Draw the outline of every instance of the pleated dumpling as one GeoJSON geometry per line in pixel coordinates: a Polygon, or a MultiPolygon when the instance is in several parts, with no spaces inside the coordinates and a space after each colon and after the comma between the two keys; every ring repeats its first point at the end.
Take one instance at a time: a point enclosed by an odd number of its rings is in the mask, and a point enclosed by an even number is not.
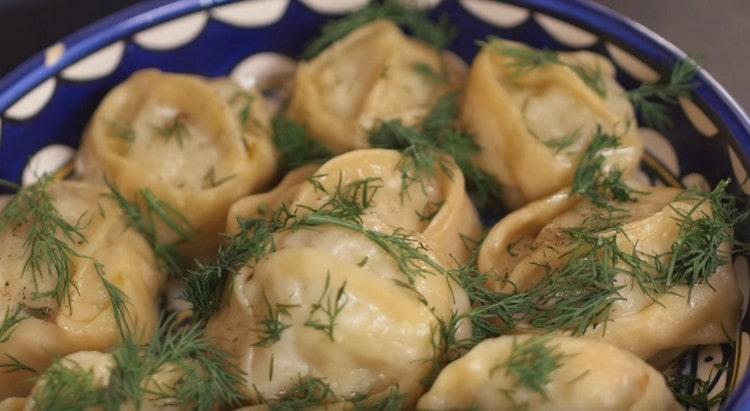
{"type": "Polygon", "coordinates": [[[711,193],[683,192],[674,188],[638,187],[635,202],[619,204],[613,215],[562,192],[534,202],[504,217],[488,234],[479,254],[479,269],[500,275],[489,286],[498,291],[515,295],[529,304],[523,313],[518,313],[514,332],[539,332],[545,330],[562,330],[586,337],[600,338],[646,359],[662,351],[696,345],[726,342],[739,321],[741,297],[731,262],[731,224],[717,199],[721,195],[720,188],[711,193]]]}
{"type": "MultiPolygon", "coordinates": [[[[91,120],[84,137],[77,163],[77,171],[84,180],[101,183],[108,178],[128,199],[140,201],[139,190],[147,189],[183,216],[195,230],[195,240],[184,247],[184,253],[199,256],[211,251],[218,243],[217,233],[223,230],[227,211],[232,202],[245,195],[265,188],[276,175],[276,157],[270,136],[270,121],[260,94],[241,89],[227,80],[208,80],[197,76],[163,73],[156,70],[144,70],[136,73],[106,96],[91,120]]],[[[157,226],[159,240],[168,244],[181,238],[164,226],[157,226]]]]}
{"type": "Polygon", "coordinates": [[[683,409],[674,398],[661,374],[635,355],[604,342],[568,337],[505,336],[483,341],[465,355],[444,368],[429,391],[421,397],[417,405],[418,410],[452,410],[465,409],[488,410],[595,410],[662,411],[683,409]]]}
{"type": "MultiPolygon", "coordinates": [[[[276,235],[271,252],[256,263],[251,261],[229,281],[226,304],[207,322],[206,333],[219,348],[230,353],[245,374],[244,393],[255,403],[262,399],[273,402],[309,379],[323,380],[331,390],[330,402],[353,400],[357,395],[378,396],[388,392],[395,387],[406,396],[406,403],[412,404],[424,389],[420,381],[429,375],[441,354],[434,347],[441,320],[445,322],[469,309],[468,299],[461,287],[423,260],[418,260],[395,243],[409,244],[407,248],[439,265],[447,263],[427,248],[427,242],[417,235],[406,237],[403,232],[388,240],[385,235],[359,229],[353,222],[340,225],[325,224],[303,229],[284,231],[276,235]]],[[[461,338],[469,337],[468,324],[464,323],[457,332],[461,338]]]]}
{"type": "Polygon", "coordinates": [[[607,151],[608,163],[627,173],[637,168],[642,152],[642,146],[635,123],[634,111],[623,90],[616,82],[614,68],[607,59],[589,52],[561,53],[532,49],[520,44],[499,40],[492,40],[482,48],[472,64],[464,92],[460,116],[461,124],[475,135],[482,149],[475,159],[482,169],[495,176],[503,188],[504,199],[509,206],[515,208],[552,193],[571,184],[578,161],[600,126],[605,133],[621,136],[621,147],[607,151]]]}
{"type": "Polygon", "coordinates": [[[408,37],[392,22],[381,20],[360,27],[310,61],[300,64],[297,71],[288,113],[291,118],[303,124],[315,138],[331,150],[338,153],[354,149],[368,147],[368,131],[379,122],[397,118],[407,125],[416,125],[426,116],[439,97],[455,89],[462,81],[462,74],[455,64],[448,63],[439,52],[422,42],[408,37]]]}
{"type": "MultiPolygon", "coordinates": [[[[4,329],[0,343],[0,356],[5,359],[12,358],[41,372],[57,357],[80,350],[107,350],[120,340],[119,325],[128,324],[137,337],[148,339],[157,325],[159,313],[159,291],[167,276],[158,270],[154,255],[145,239],[128,225],[120,210],[101,188],[82,183],[42,181],[7,200],[0,217],[0,242],[4,245],[0,257],[0,283],[5,284],[0,302],[0,316],[4,329]],[[118,300],[127,312],[114,309],[118,300]],[[125,323],[117,323],[118,312],[125,323]],[[9,317],[17,319],[18,323],[8,322],[9,317]]],[[[31,387],[30,371],[0,372],[0,397],[25,395],[31,387]]]]}

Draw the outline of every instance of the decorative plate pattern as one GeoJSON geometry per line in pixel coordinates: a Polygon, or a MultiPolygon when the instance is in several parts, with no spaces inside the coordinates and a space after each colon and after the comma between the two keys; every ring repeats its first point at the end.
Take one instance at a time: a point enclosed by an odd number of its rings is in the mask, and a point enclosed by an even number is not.
{"type": "MultiPolygon", "coordinates": [[[[315,35],[321,23],[340,14],[365,6],[367,0],[158,0],[123,11],[52,46],[0,81],[0,177],[29,185],[42,172],[66,173],[82,132],[103,94],[135,71],[147,67],[212,76],[231,76],[247,87],[259,84],[283,94],[282,82],[293,73],[306,39],[315,35]]],[[[469,63],[478,50],[475,40],[494,35],[552,49],[571,50],[585,49],[605,55],[615,62],[619,81],[627,88],[658,80],[683,53],[659,37],[636,24],[585,0],[552,1],[546,0],[464,0],[456,1],[422,0],[417,3],[436,16],[446,13],[461,31],[450,52],[469,63]]],[[[727,94],[705,71],[700,73],[694,99],[682,99],[672,112],[676,126],[667,134],[644,128],[642,132],[647,152],[638,179],[644,182],[707,189],[723,178],[734,177],[736,193],[750,193],[750,182],[746,169],[750,147],[750,121],[727,94]]],[[[712,392],[738,386],[735,396],[725,405],[729,410],[750,408],[750,381],[739,379],[745,374],[750,350],[748,333],[739,333],[734,344],[696,348],[672,363],[672,368],[710,379],[712,392]]],[[[741,256],[733,261],[742,285],[746,314],[750,289],[747,257],[741,256]]],[[[750,320],[745,319],[743,329],[750,330],[750,320]]]]}

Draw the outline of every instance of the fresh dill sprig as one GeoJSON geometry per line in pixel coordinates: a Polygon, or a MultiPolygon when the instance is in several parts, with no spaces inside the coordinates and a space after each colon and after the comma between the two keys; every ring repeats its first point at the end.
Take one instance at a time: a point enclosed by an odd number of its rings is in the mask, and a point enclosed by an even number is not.
{"type": "Polygon", "coordinates": [[[123,213],[130,227],[134,229],[144,237],[153,250],[161,269],[174,277],[181,277],[185,263],[184,258],[177,249],[177,244],[169,244],[161,242],[157,235],[157,221],[160,221],[184,242],[191,241],[195,231],[186,218],[164,201],[155,196],[149,189],[139,190],[137,196],[141,198],[145,210],[141,209],[138,202],[128,200],[112,181],[104,180],[110,191],[107,195],[116,202],[123,213]]]}
{"type": "Polygon", "coordinates": [[[360,27],[377,20],[389,20],[401,27],[406,29],[417,38],[427,43],[435,49],[441,50],[450,44],[457,34],[457,29],[451,25],[446,15],[441,16],[437,22],[430,20],[426,14],[408,3],[398,0],[370,0],[367,6],[344,17],[324,24],[320,29],[321,34],[310,42],[302,54],[304,59],[311,59],[321,52],[326,48],[360,27]]]}
{"type": "Polygon", "coordinates": [[[364,396],[359,400],[353,401],[355,411],[401,411],[404,407],[404,402],[406,395],[400,392],[399,387],[395,386],[390,388],[386,396],[373,403],[368,404],[365,402],[370,396],[364,396]]]}
{"type": "Polygon", "coordinates": [[[342,181],[342,177],[340,174],[337,183],[333,192],[326,188],[320,180],[326,176],[325,174],[311,176],[308,180],[313,186],[315,190],[328,195],[327,199],[322,205],[315,209],[302,205],[297,207],[314,212],[320,215],[328,215],[344,220],[362,224],[362,217],[365,211],[374,204],[374,198],[377,192],[382,186],[382,182],[380,178],[372,177],[354,181],[344,185],[342,181]]]}
{"type": "Polygon", "coordinates": [[[34,392],[33,397],[37,409],[48,411],[66,411],[73,410],[82,411],[101,404],[102,396],[99,388],[94,384],[94,374],[92,370],[83,369],[79,364],[72,360],[63,358],[56,362],[46,370],[42,377],[43,384],[41,392],[34,392]]]}
{"type": "MultiPolygon", "coordinates": [[[[252,330],[262,333],[262,337],[252,345],[262,347],[269,347],[280,340],[282,333],[292,325],[281,321],[281,316],[291,317],[289,309],[299,307],[299,305],[293,304],[282,304],[276,303],[273,307],[270,303],[264,290],[262,294],[267,311],[267,317],[260,321],[261,329],[252,330]]],[[[268,373],[272,376],[272,371],[268,373]]]]}
{"type": "MultiPolygon", "coordinates": [[[[4,363],[0,363],[0,369],[4,369],[4,372],[11,373],[11,372],[24,371],[36,374],[39,372],[37,370],[22,362],[15,357],[9,354],[5,353],[3,354],[9,361],[4,363]]],[[[6,341],[0,341],[1,343],[6,341]]]]}
{"type": "Polygon", "coordinates": [[[125,337],[131,334],[130,323],[132,319],[130,317],[128,307],[131,303],[130,300],[126,294],[106,278],[106,273],[102,264],[95,261],[93,263],[98,276],[104,287],[105,291],[108,295],[110,299],[114,319],[121,337],[125,337]]]}
{"type": "Polygon", "coordinates": [[[546,146],[553,150],[554,154],[558,154],[571,146],[577,141],[581,138],[580,128],[560,137],[540,141],[546,146]]]}
{"type": "Polygon", "coordinates": [[[448,79],[446,73],[437,72],[429,65],[425,63],[416,63],[412,66],[414,70],[430,82],[435,85],[439,85],[448,83],[448,79]]]}
{"type": "Polygon", "coordinates": [[[582,155],[574,175],[571,193],[586,198],[596,207],[614,210],[610,203],[611,201],[620,202],[632,202],[636,200],[632,195],[636,192],[622,180],[622,171],[615,168],[605,171],[606,158],[603,151],[615,149],[620,146],[620,140],[618,136],[606,133],[598,126],[591,143],[582,155]]]}
{"type": "Polygon", "coordinates": [[[717,392],[711,393],[717,385],[717,381],[723,373],[728,372],[725,365],[718,364],[714,364],[705,379],[700,378],[682,366],[676,367],[675,364],[682,364],[683,359],[693,354],[684,354],[678,358],[664,373],[667,385],[677,401],[682,404],[685,408],[691,410],[708,411],[719,408],[723,402],[727,399],[731,393],[731,386],[727,385],[717,392]]]}
{"type": "Polygon", "coordinates": [[[238,116],[239,121],[242,126],[246,127],[251,119],[252,109],[252,105],[255,100],[255,96],[247,91],[238,91],[234,93],[230,99],[230,104],[233,104],[237,102],[241,102],[241,107],[238,116]]]}
{"type": "Polygon", "coordinates": [[[644,83],[636,89],[628,91],[627,95],[634,107],[642,116],[645,123],[650,126],[660,130],[667,130],[673,128],[673,121],[670,116],[668,107],[676,105],[680,97],[689,97],[697,85],[695,80],[699,67],[695,60],[688,57],[676,63],[667,79],[662,79],[655,83],[644,83]]]}
{"type": "Polygon", "coordinates": [[[518,78],[526,75],[532,71],[545,66],[557,65],[569,68],[593,91],[602,98],[606,98],[607,92],[600,68],[593,70],[578,65],[565,62],[560,59],[558,54],[554,51],[546,49],[536,49],[519,46],[508,46],[504,41],[491,35],[485,42],[480,42],[481,46],[485,47],[493,53],[510,58],[512,62],[507,63],[506,67],[511,70],[512,77],[518,78]]]}
{"type": "Polygon", "coordinates": [[[500,188],[494,177],[481,170],[472,159],[480,150],[472,135],[462,132],[454,127],[458,112],[457,94],[449,94],[440,98],[422,123],[421,130],[403,125],[397,120],[386,121],[372,131],[369,138],[370,146],[401,150],[405,157],[400,166],[402,174],[402,193],[406,192],[410,185],[415,182],[425,185],[424,179],[435,175],[438,167],[450,177],[451,171],[445,157],[447,155],[451,156],[461,170],[468,184],[476,194],[476,202],[481,208],[488,200],[501,198],[500,188]]]}
{"type": "Polygon", "coordinates": [[[677,284],[685,284],[691,287],[698,284],[708,283],[710,278],[718,268],[730,260],[731,252],[720,250],[721,245],[726,242],[732,245],[739,245],[733,236],[734,225],[747,221],[750,214],[749,210],[739,211],[738,198],[725,192],[730,180],[723,180],[709,193],[693,189],[685,191],[677,197],[675,201],[690,201],[694,202],[690,209],[683,210],[671,207],[678,214],[677,221],[680,227],[678,236],[669,253],[671,259],[663,274],[662,279],[667,287],[677,284]],[[707,204],[712,208],[710,214],[698,210],[707,204]]]}
{"type": "Polygon", "coordinates": [[[275,218],[271,221],[261,220],[240,220],[241,232],[230,238],[227,244],[219,247],[217,259],[213,263],[207,264],[200,264],[186,274],[183,298],[192,304],[193,316],[199,321],[207,320],[216,311],[220,308],[225,285],[227,278],[243,265],[251,260],[255,261],[267,253],[272,244],[272,234],[280,228],[280,220],[275,218]]]}
{"type": "Polygon", "coordinates": [[[269,407],[271,411],[294,411],[316,406],[323,405],[339,400],[329,384],[323,378],[303,378],[300,376],[297,384],[285,391],[283,395],[269,403],[269,407]]]}
{"type": "Polygon", "coordinates": [[[276,117],[272,120],[273,136],[273,141],[280,155],[280,161],[282,172],[287,172],[302,165],[325,162],[333,156],[329,150],[315,139],[308,135],[304,127],[298,123],[284,117],[276,117]]]}
{"type": "Polygon", "coordinates": [[[348,296],[345,291],[346,281],[343,282],[334,295],[331,295],[330,282],[330,272],[327,272],[326,279],[323,291],[319,299],[316,303],[312,304],[308,319],[305,321],[304,325],[311,328],[322,331],[326,334],[332,342],[335,341],[334,334],[334,330],[337,319],[349,300],[348,296]],[[323,320],[316,319],[316,314],[320,312],[322,314],[323,320]]]}
{"type": "Polygon", "coordinates": [[[183,140],[192,136],[185,123],[184,115],[177,115],[164,124],[159,126],[152,126],[153,130],[168,143],[174,137],[180,147],[183,147],[183,140]]]}
{"type": "Polygon", "coordinates": [[[529,389],[546,397],[546,385],[550,382],[552,373],[563,365],[563,359],[568,356],[558,351],[549,344],[550,336],[533,336],[519,343],[517,338],[513,338],[512,349],[508,358],[494,366],[490,371],[491,376],[496,372],[503,370],[505,375],[511,375],[517,379],[519,386],[529,389]]]}
{"type": "Polygon", "coordinates": [[[15,310],[11,310],[9,306],[7,310],[4,315],[2,322],[0,322],[0,343],[4,343],[8,341],[12,335],[13,331],[18,324],[29,317],[22,315],[22,306],[18,305],[15,310]]]}
{"type": "Polygon", "coordinates": [[[235,174],[230,175],[217,179],[216,174],[215,167],[211,166],[205,175],[204,174],[203,180],[209,188],[214,188],[219,186],[235,177],[235,174]]]}

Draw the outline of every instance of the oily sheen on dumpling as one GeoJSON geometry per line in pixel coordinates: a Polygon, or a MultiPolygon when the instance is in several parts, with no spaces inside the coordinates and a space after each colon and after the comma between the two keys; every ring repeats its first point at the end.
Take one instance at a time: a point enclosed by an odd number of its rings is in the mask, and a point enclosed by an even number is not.
{"type": "Polygon", "coordinates": [[[504,200],[510,207],[515,208],[553,193],[562,188],[570,185],[581,154],[587,147],[598,127],[604,132],[621,135],[621,147],[607,152],[608,163],[629,172],[637,168],[642,152],[642,144],[638,135],[633,109],[623,91],[616,81],[614,68],[607,59],[590,52],[557,53],[557,59],[567,64],[548,64],[525,70],[515,67],[520,62],[516,58],[505,54],[517,50],[542,53],[517,43],[493,40],[482,48],[472,64],[464,92],[460,115],[461,124],[475,135],[482,149],[475,159],[481,168],[496,177],[503,189],[504,200]],[[576,69],[600,79],[605,96],[601,96],[576,73],[576,69]]]}
{"type": "MultiPolygon", "coordinates": [[[[270,138],[270,121],[260,94],[242,89],[227,80],[209,80],[196,76],[164,73],[151,69],[137,72],[107,95],[94,115],[85,133],[77,163],[77,172],[87,181],[102,183],[105,178],[118,187],[129,200],[140,200],[138,190],[147,189],[185,217],[196,230],[195,240],[182,248],[189,255],[201,255],[211,251],[218,243],[217,234],[223,229],[227,211],[232,202],[245,195],[265,188],[276,174],[275,152],[270,138]]],[[[161,224],[157,229],[160,241],[170,243],[180,238],[161,224]]]]}
{"type": "Polygon", "coordinates": [[[558,368],[551,371],[541,393],[522,385],[516,376],[502,365],[509,360],[516,348],[533,342],[530,336],[504,336],[483,341],[464,356],[449,364],[441,371],[431,389],[421,397],[417,405],[418,410],[449,410],[466,409],[489,410],[570,410],[675,411],[683,409],[674,399],[662,375],[645,362],[629,352],[600,341],[567,337],[553,337],[542,344],[554,355],[561,355],[558,368]]]}
{"type": "MultiPolygon", "coordinates": [[[[0,241],[3,245],[3,251],[0,255],[0,281],[5,285],[0,302],[0,319],[20,306],[23,320],[14,328],[8,340],[0,343],[0,354],[4,359],[8,355],[41,372],[57,357],[80,350],[107,350],[119,341],[119,333],[113,314],[111,300],[96,270],[95,262],[102,264],[107,279],[122,291],[130,302],[127,306],[131,325],[137,339],[149,339],[158,322],[158,295],[166,276],[159,271],[151,249],[142,236],[132,229],[127,229],[127,223],[116,204],[105,195],[102,189],[82,183],[58,182],[50,185],[48,190],[56,208],[64,220],[73,226],[78,225],[86,241],[67,242],[73,252],[87,257],[73,257],[70,262],[71,281],[69,306],[64,298],[61,306],[52,298],[38,298],[35,291],[44,292],[54,288],[56,281],[54,274],[40,276],[36,289],[32,274],[24,269],[28,255],[24,244],[28,233],[28,226],[8,227],[0,233],[0,241]]],[[[33,374],[26,371],[0,372],[0,398],[25,395],[31,387],[33,374]]]]}
{"type": "Polygon", "coordinates": [[[360,191],[360,196],[372,196],[372,206],[365,211],[362,222],[366,227],[384,232],[390,232],[398,228],[410,232],[416,232],[435,245],[437,250],[449,256],[451,260],[462,262],[467,259],[470,251],[464,239],[479,240],[482,229],[478,213],[465,191],[464,178],[459,168],[451,161],[446,162],[449,175],[438,167],[435,177],[424,177],[423,181],[405,181],[401,168],[404,161],[411,161],[396,150],[364,149],[342,154],[330,160],[314,171],[308,166],[292,172],[270,193],[252,195],[239,201],[231,208],[228,219],[228,232],[237,232],[237,218],[259,218],[258,208],[273,210],[284,204],[292,208],[302,206],[314,209],[321,207],[339,190],[347,186],[369,179],[367,191],[360,191]],[[409,186],[404,189],[405,182],[409,186]]]}
{"type": "Polygon", "coordinates": [[[354,149],[368,147],[367,135],[369,130],[379,122],[397,118],[407,125],[416,125],[424,118],[439,97],[456,88],[461,82],[462,75],[435,50],[423,42],[407,37],[393,22],[381,20],[360,27],[310,61],[302,63],[298,67],[288,113],[291,118],[303,124],[315,138],[331,150],[338,153],[354,149]],[[430,76],[425,71],[435,73],[430,76]],[[446,80],[438,80],[442,76],[446,80]]]}
{"type": "MultiPolygon", "coordinates": [[[[277,234],[273,251],[256,263],[249,263],[236,274],[228,286],[227,301],[207,324],[206,334],[218,346],[231,354],[237,366],[245,373],[246,381],[243,391],[255,403],[261,396],[271,402],[306,378],[322,378],[328,383],[339,400],[352,399],[354,394],[375,395],[384,393],[396,385],[407,397],[406,403],[412,403],[423,390],[420,380],[429,374],[435,354],[433,345],[439,317],[446,321],[455,313],[465,313],[469,308],[468,297],[458,285],[431,269],[414,279],[410,288],[408,278],[399,268],[395,260],[375,243],[356,231],[330,226],[318,226],[313,229],[305,229],[277,234]],[[273,318],[285,325],[283,331],[273,340],[264,325],[273,318]],[[340,307],[330,329],[318,327],[331,323],[322,308],[315,309],[316,304],[333,312],[333,307],[340,307]]],[[[464,323],[458,333],[468,337],[468,324],[464,323]]],[[[433,260],[445,264],[439,257],[426,250],[433,260]]]]}
{"type": "MultiPolygon", "coordinates": [[[[600,321],[596,328],[588,328],[583,336],[593,338],[600,338],[646,359],[662,351],[696,345],[727,342],[727,332],[731,333],[739,320],[741,297],[731,263],[727,263],[716,270],[705,283],[696,284],[692,286],[676,284],[653,298],[646,294],[630,275],[619,273],[615,279],[621,299],[614,302],[606,325],[600,321]]],[[[567,192],[560,192],[544,199],[533,202],[503,218],[488,234],[480,250],[479,269],[507,275],[509,282],[489,284],[496,290],[507,292],[528,290],[544,278],[546,267],[556,267],[567,262],[564,256],[570,241],[563,229],[585,225],[592,226],[591,214],[603,212],[590,204],[571,197],[567,192]]],[[[639,187],[644,193],[636,195],[637,202],[616,204],[628,216],[624,218],[619,232],[603,231],[600,237],[616,236],[617,247],[626,254],[633,255],[634,248],[643,259],[649,256],[661,256],[662,263],[668,265],[672,246],[677,241],[682,219],[680,212],[688,212],[696,206],[697,201],[678,196],[682,191],[673,188],[639,187]]],[[[703,202],[693,213],[693,219],[713,213],[708,202],[703,202]]],[[[534,331],[528,324],[521,324],[517,332],[534,331]]],[[[732,249],[727,243],[721,245],[720,252],[727,253],[732,249]]],[[[621,260],[618,266],[629,271],[621,260]]]]}

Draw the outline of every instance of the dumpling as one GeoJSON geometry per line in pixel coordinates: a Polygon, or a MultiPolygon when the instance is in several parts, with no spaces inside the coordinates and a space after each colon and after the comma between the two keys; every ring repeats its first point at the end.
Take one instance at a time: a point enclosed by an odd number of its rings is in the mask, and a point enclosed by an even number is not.
{"type": "MultiPolygon", "coordinates": [[[[127,229],[127,224],[118,207],[100,188],[81,183],[69,182],[50,182],[48,187],[35,186],[37,190],[44,188],[62,219],[80,232],[81,236],[72,234],[68,237],[58,228],[56,238],[70,248],[69,268],[70,282],[59,281],[55,272],[50,272],[43,259],[38,273],[34,274],[34,268],[26,265],[31,258],[26,244],[33,222],[27,220],[17,224],[8,225],[5,217],[0,218],[0,241],[3,245],[3,251],[0,255],[0,283],[5,284],[0,297],[0,321],[15,314],[22,319],[7,335],[8,339],[0,343],[0,360],[4,363],[13,358],[32,368],[42,371],[57,357],[79,350],[105,350],[113,346],[120,338],[111,298],[97,268],[99,264],[107,281],[119,289],[130,302],[126,305],[130,327],[140,338],[149,339],[158,321],[158,295],[166,276],[159,271],[152,251],[141,235],[131,229],[127,229]],[[70,299],[62,289],[60,285],[67,285],[70,299]]],[[[0,372],[0,398],[27,394],[31,386],[29,371],[0,372]]],[[[51,263],[66,257],[58,255],[42,255],[51,263]]],[[[12,214],[13,203],[6,203],[2,216],[12,214]]],[[[39,237],[37,232],[35,245],[50,240],[46,237],[39,237]]],[[[29,211],[22,207],[24,213],[29,211]]]]}
{"type": "Polygon", "coordinates": [[[669,270],[673,255],[685,256],[688,250],[673,250],[674,245],[688,236],[690,228],[698,225],[685,223],[713,217],[712,202],[702,195],[690,195],[674,188],[640,187],[635,202],[619,204],[616,214],[601,214],[602,210],[562,192],[530,204],[508,215],[492,228],[480,250],[478,265],[481,271],[497,273],[501,277],[487,284],[498,291],[511,294],[525,293],[535,306],[535,310],[522,315],[515,332],[534,332],[543,329],[561,329],[592,338],[600,338],[646,359],[662,351],[695,345],[725,342],[739,322],[741,297],[730,259],[731,245],[726,241],[711,253],[709,245],[703,246],[712,254],[725,256],[725,261],[712,272],[703,273],[707,278],[691,280],[687,278],[691,266],[676,262],[673,271],[669,270]],[[569,301],[570,311],[564,313],[562,301],[569,301]]]}
{"type": "Polygon", "coordinates": [[[289,106],[288,115],[305,126],[315,138],[333,152],[340,153],[349,150],[368,147],[368,131],[379,122],[397,118],[407,125],[416,125],[426,116],[439,97],[455,89],[463,80],[455,63],[451,64],[434,49],[419,41],[405,36],[393,22],[381,20],[360,27],[310,61],[300,64],[297,70],[292,97],[289,106]]]}
{"type": "MultiPolygon", "coordinates": [[[[325,380],[333,392],[331,402],[351,400],[357,394],[370,396],[385,393],[396,385],[411,405],[424,389],[420,381],[430,373],[439,355],[434,346],[440,322],[469,311],[467,294],[455,283],[422,262],[413,262],[427,271],[417,275],[400,270],[397,260],[363,232],[324,224],[310,229],[284,231],[276,235],[272,251],[256,263],[250,262],[237,273],[228,285],[227,302],[207,323],[206,332],[219,348],[230,353],[246,376],[245,393],[253,402],[278,399],[304,379],[317,378],[325,380]]],[[[446,264],[427,248],[427,242],[415,234],[411,241],[433,262],[446,264]]],[[[462,322],[458,335],[468,338],[468,323],[462,322]]]]}
{"type": "Polygon", "coordinates": [[[510,207],[515,208],[550,194],[571,184],[578,161],[599,126],[607,133],[621,136],[621,146],[606,153],[610,164],[624,170],[625,174],[637,168],[642,152],[642,145],[635,124],[633,108],[615,78],[615,70],[608,60],[591,52],[558,53],[531,49],[521,44],[492,39],[478,54],[471,67],[464,93],[460,115],[461,124],[475,135],[482,149],[475,159],[481,168],[496,177],[503,189],[504,200],[510,207]]]}
{"type": "Polygon", "coordinates": [[[567,337],[504,336],[483,341],[461,358],[451,363],[442,370],[433,386],[418,402],[417,410],[455,410],[459,409],[500,410],[620,410],[666,411],[682,409],[669,390],[663,376],[645,362],[630,353],[603,342],[567,337]]]}
{"type": "MultiPolygon", "coordinates": [[[[129,200],[140,200],[138,190],[147,189],[182,215],[196,231],[195,240],[182,247],[187,255],[204,255],[219,245],[217,234],[223,229],[227,211],[232,202],[245,195],[265,188],[276,175],[276,156],[270,136],[270,120],[259,94],[241,89],[227,80],[210,81],[196,76],[163,73],[156,70],[142,70],[134,75],[107,95],[92,118],[84,137],[76,166],[78,174],[86,181],[101,183],[106,178],[117,186],[129,200]]],[[[166,243],[175,242],[181,238],[162,224],[157,227],[159,240],[166,243]]]]}
{"type": "Polygon", "coordinates": [[[259,202],[266,204],[265,208],[276,209],[283,203],[291,207],[303,206],[316,209],[327,203],[338,188],[369,179],[368,188],[361,187],[361,195],[370,196],[372,204],[363,217],[363,223],[366,227],[383,232],[391,232],[396,228],[419,233],[454,261],[461,263],[467,259],[470,251],[464,237],[475,241],[480,238],[482,228],[478,213],[465,191],[464,178],[460,170],[452,161],[447,164],[449,174],[441,170],[436,170],[436,177],[425,177],[422,182],[405,180],[400,166],[408,159],[395,150],[377,149],[364,149],[342,154],[330,160],[314,171],[307,167],[289,174],[278,187],[268,194],[252,195],[232,206],[229,216],[229,232],[236,232],[238,217],[249,218],[258,217],[259,202]]]}

